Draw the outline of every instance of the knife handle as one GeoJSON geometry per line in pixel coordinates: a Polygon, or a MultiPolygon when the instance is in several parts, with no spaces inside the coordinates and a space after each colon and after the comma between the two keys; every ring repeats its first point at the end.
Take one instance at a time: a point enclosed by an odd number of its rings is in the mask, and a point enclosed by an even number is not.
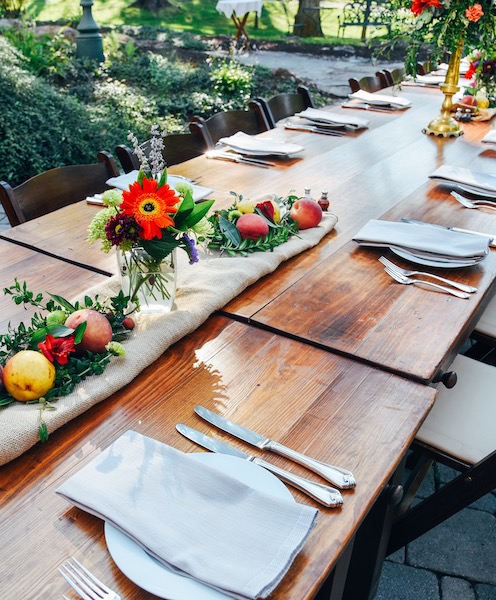
{"type": "Polygon", "coordinates": [[[315,500],[327,507],[340,507],[343,503],[343,499],[341,494],[338,490],[322,484],[305,479],[258,458],[253,458],[252,462],[268,470],[280,478],[284,482],[296,488],[305,493],[315,500]]]}
{"type": "Polygon", "coordinates": [[[305,467],[319,475],[331,483],[342,489],[349,489],[355,487],[356,481],[353,475],[350,471],[325,463],[307,456],[291,449],[275,441],[270,441],[268,444],[263,446],[263,449],[269,450],[281,455],[305,467]]]}

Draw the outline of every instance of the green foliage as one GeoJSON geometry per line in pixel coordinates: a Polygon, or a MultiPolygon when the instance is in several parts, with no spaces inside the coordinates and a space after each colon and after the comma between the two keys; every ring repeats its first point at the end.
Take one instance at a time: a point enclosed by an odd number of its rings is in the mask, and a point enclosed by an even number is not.
{"type": "Polygon", "coordinates": [[[62,165],[94,162],[98,150],[113,151],[116,145],[126,143],[128,132],[132,131],[141,142],[147,140],[153,123],[168,133],[186,132],[189,119],[197,114],[207,117],[222,110],[244,108],[252,94],[269,97],[279,92],[294,91],[297,83],[291,78],[275,78],[270,70],[261,67],[243,66],[232,59],[207,59],[201,54],[196,61],[178,58],[179,50],[189,45],[199,45],[199,40],[190,34],[185,36],[168,31],[140,27],[126,28],[123,34],[114,29],[104,37],[106,61],[102,64],[75,59],[75,45],[66,40],[62,32],[51,38],[47,36],[37,37],[30,25],[0,37],[0,178],[15,186],[37,173],[62,165]]]}
{"type": "Polygon", "coordinates": [[[0,17],[12,18],[16,18],[20,16],[24,8],[28,2],[28,0],[0,0],[0,17]]]}

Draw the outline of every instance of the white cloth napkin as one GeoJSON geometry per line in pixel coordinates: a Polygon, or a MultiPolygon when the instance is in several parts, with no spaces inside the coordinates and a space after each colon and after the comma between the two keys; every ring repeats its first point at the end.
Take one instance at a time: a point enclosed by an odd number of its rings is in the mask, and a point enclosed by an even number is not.
{"type": "Polygon", "coordinates": [[[129,430],[97,457],[61,485],[56,491],[74,505],[109,522],[134,540],[150,554],[173,570],[226,593],[244,598],[264,598],[277,586],[305,542],[313,526],[318,511],[314,508],[258,491],[195,458],[195,454],[185,454],[153,439],[129,430]]]}
{"type": "Polygon", "coordinates": [[[397,96],[387,95],[368,92],[364,90],[360,90],[349,95],[350,98],[359,100],[367,103],[371,105],[389,106],[393,108],[403,109],[411,106],[411,101],[407,99],[397,96]]]}
{"type": "Polygon", "coordinates": [[[231,136],[222,138],[219,141],[237,152],[246,154],[292,156],[303,151],[304,147],[299,145],[280,141],[264,137],[260,138],[252,136],[240,131],[231,136]]]}
{"type": "Polygon", "coordinates": [[[323,110],[311,108],[308,108],[303,111],[294,115],[296,116],[304,118],[314,122],[319,122],[329,124],[343,124],[357,129],[360,128],[367,128],[369,125],[369,120],[357,117],[350,116],[339,113],[336,113],[323,110]]]}
{"type": "Polygon", "coordinates": [[[441,165],[436,171],[429,176],[432,179],[441,181],[461,184],[482,192],[486,191],[493,194],[496,193],[496,175],[485,173],[476,172],[464,167],[460,167],[445,165],[441,165]]]}
{"type": "Polygon", "coordinates": [[[484,143],[495,144],[496,144],[496,130],[490,130],[484,137],[481,141],[484,143]]]}
{"type": "MultiPolygon", "coordinates": [[[[213,190],[204,187],[191,184],[188,179],[183,178],[179,176],[168,174],[167,179],[167,183],[174,188],[179,183],[185,182],[190,184],[193,190],[193,200],[196,202],[211,194],[213,190]]],[[[139,171],[133,170],[128,173],[115,177],[111,178],[106,181],[107,185],[114,187],[121,190],[128,190],[130,185],[137,180],[139,171]]]]}
{"type": "Polygon", "coordinates": [[[438,261],[445,261],[462,262],[466,260],[469,265],[485,258],[489,251],[489,240],[486,238],[421,224],[393,222],[380,220],[370,220],[353,238],[359,245],[381,247],[394,247],[406,250],[417,256],[438,261]]]}

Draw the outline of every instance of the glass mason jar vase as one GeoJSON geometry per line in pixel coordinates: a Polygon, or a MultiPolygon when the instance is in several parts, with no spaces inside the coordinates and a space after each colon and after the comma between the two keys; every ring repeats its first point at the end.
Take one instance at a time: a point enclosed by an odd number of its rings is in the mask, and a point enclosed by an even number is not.
{"type": "Polygon", "coordinates": [[[176,250],[174,249],[171,253],[161,260],[151,257],[142,247],[135,247],[125,252],[117,251],[117,258],[122,291],[125,295],[129,295],[131,304],[135,306],[141,314],[156,315],[171,311],[174,303],[176,287],[176,250]]]}

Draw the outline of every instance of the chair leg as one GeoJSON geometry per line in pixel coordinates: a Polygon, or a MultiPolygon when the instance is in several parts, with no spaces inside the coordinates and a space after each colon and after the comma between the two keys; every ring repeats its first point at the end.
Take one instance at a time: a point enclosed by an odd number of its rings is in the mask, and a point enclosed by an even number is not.
{"type": "Polygon", "coordinates": [[[386,554],[390,554],[401,548],[430,530],[486,494],[496,488],[496,452],[493,453],[472,467],[462,473],[449,483],[414,507],[410,509],[396,520],[392,527],[386,554]]]}

